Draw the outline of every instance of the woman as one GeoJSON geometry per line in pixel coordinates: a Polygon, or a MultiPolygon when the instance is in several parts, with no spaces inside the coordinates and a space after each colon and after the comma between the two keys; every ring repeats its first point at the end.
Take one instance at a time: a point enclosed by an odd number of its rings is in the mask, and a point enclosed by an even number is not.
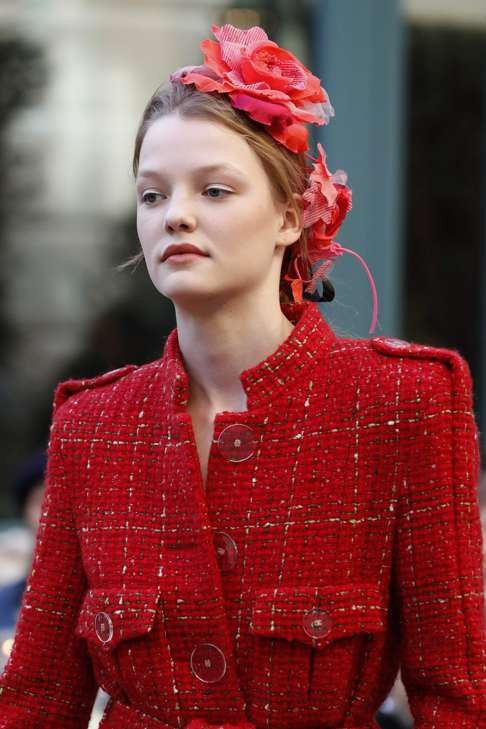
{"type": "Polygon", "coordinates": [[[387,338],[351,339],[336,336],[313,301],[333,298],[327,279],[320,295],[316,286],[342,248],[333,238],[352,201],[344,173],[328,173],[322,146],[311,170],[305,167],[306,122],[325,124],[333,110],[317,79],[288,52],[271,42],[259,27],[244,31],[229,25],[212,28],[217,40],[202,42],[206,64],[173,73],[171,88],[158,90],[147,105],[134,146],[138,232],[148,272],[157,290],[174,302],[177,321],[159,360],[140,366],[130,365],[89,380],[60,382],[55,392],[43,517],[12,654],[2,681],[0,727],[85,727],[98,685],[111,696],[101,726],[105,729],[238,728],[375,728],[374,715],[401,670],[417,729],[478,729],[486,721],[486,650],[478,493],[479,454],[468,365],[457,352],[387,338]]]}

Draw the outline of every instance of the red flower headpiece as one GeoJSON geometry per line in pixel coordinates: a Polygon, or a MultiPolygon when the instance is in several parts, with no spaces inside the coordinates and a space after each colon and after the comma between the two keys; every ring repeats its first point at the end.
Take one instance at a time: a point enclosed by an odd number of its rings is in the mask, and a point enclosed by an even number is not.
{"type": "Polygon", "coordinates": [[[267,126],[270,134],[280,143],[295,153],[308,150],[308,134],[304,123],[326,124],[334,112],[327,95],[317,78],[291,53],[270,40],[264,30],[257,25],[245,31],[228,24],[221,27],[212,24],[211,30],[219,42],[207,38],[199,44],[204,56],[205,64],[198,66],[186,66],[171,74],[171,80],[188,84],[193,83],[199,91],[226,93],[234,107],[244,111],[254,120],[267,126]]]}
{"type": "Polygon", "coordinates": [[[367,273],[373,296],[373,316],[370,332],[371,334],[376,326],[378,304],[375,284],[368,267],[360,255],[351,249],[343,247],[334,239],[352,205],[352,190],[346,185],[347,175],[342,169],[331,174],[326,165],[326,154],[321,144],[317,143],[319,154],[317,159],[307,156],[314,160],[309,177],[310,183],[302,197],[304,206],[303,219],[304,228],[309,228],[308,239],[308,261],[311,266],[320,261],[325,261],[314,272],[309,280],[304,278],[299,268],[299,263],[302,259],[298,242],[294,244],[295,248],[283,277],[290,284],[294,300],[298,303],[302,301],[304,283],[308,284],[305,288],[306,293],[314,293],[318,283],[331,268],[333,260],[346,252],[356,256],[367,273]]]}
{"type": "MultiPolygon", "coordinates": [[[[254,120],[264,125],[271,136],[294,153],[306,152],[308,148],[308,133],[304,123],[327,124],[335,112],[319,80],[291,53],[270,40],[264,30],[258,26],[245,30],[227,24],[221,27],[212,24],[211,29],[217,40],[205,39],[199,44],[205,59],[204,65],[182,67],[170,75],[171,81],[194,85],[201,91],[227,94],[233,107],[244,111],[254,120]]],[[[298,265],[302,259],[298,242],[292,247],[292,254],[283,278],[289,282],[294,302],[302,302],[304,282],[308,284],[304,291],[313,294],[316,290],[317,283],[331,267],[333,259],[347,252],[357,257],[365,268],[373,292],[373,317],[370,333],[374,330],[377,317],[377,298],[375,285],[370,272],[362,258],[352,250],[342,247],[334,238],[352,204],[351,189],[346,185],[347,175],[342,169],[331,174],[326,165],[324,148],[318,143],[319,155],[316,159],[307,154],[315,163],[309,170],[309,186],[303,195],[304,227],[310,228],[308,236],[309,264],[324,261],[308,280],[303,278],[298,265]]]]}

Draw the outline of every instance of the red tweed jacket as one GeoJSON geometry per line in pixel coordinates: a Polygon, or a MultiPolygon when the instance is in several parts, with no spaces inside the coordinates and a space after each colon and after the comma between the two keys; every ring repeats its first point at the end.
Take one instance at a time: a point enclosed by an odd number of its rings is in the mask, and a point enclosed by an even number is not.
{"type": "Polygon", "coordinates": [[[275,352],[240,376],[247,395],[248,411],[216,413],[205,493],[190,417],[187,411],[188,380],[174,328],[159,360],[140,366],[130,365],[88,380],[67,380],[58,385],[54,398],[45,499],[32,568],[23,600],[14,645],[1,681],[0,729],[85,729],[99,685],[111,695],[101,726],[105,729],[204,729],[213,725],[227,729],[373,729],[375,712],[390,690],[400,669],[417,729],[478,729],[486,726],[486,643],[482,547],[478,498],[479,452],[468,363],[455,351],[379,337],[370,340],[337,337],[312,301],[285,310],[297,326],[275,352]]]}

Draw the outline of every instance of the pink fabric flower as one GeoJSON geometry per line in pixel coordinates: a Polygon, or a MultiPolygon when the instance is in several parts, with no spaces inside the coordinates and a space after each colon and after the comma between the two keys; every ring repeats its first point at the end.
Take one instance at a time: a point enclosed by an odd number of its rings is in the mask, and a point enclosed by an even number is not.
{"type": "Polygon", "coordinates": [[[310,228],[308,239],[309,260],[312,265],[321,258],[333,258],[342,254],[342,250],[339,244],[333,240],[348,213],[352,207],[352,190],[346,185],[347,175],[342,169],[331,175],[326,164],[326,154],[322,145],[317,143],[319,154],[309,178],[311,182],[303,195],[305,206],[303,220],[305,228],[310,228]]]}
{"type": "Polygon", "coordinates": [[[318,143],[318,156],[313,165],[309,178],[309,185],[302,196],[304,228],[309,228],[308,239],[308,264],[312,265],[325,259],[325,263],[318,268],[310,278],[305,278],[301,269],[304,264],[302,258],[297,249],[299,244],[297,243],[284,278],[290,282],[294,300],[301,303],[304,289],[304,283],[308,284],[304,290],[313,293],[318,283],[331,267],[330,260],[343,254],[344,250],[334,237],[352,206],[352,191],[346,184],[347,176],[342,169],[331,175],[326,163],[326,154],[322,145],[318,143]]]}
{"type": "Polygon", "coordinates": [[[269,132],[276,140],[295,153],[308,150],[308,133],[304,123],[326,124],[334,114],[334,110],[325,91],[316,77],[291,53],[269,39],[265,31],[257,25],[245,31],[227,24],[221,27],[212,24],[211,30],[218,40],[205,39],[200,44],[205,63],[199,66],[186,66],[171,74],[171,80],[187,84],[193,83],[200,91],[227,93],[234,107],[243,110],[254,120],[267,126],[269,132]]]}
{"type": "Polygon", "coordinates": [[[324,261],[314,272],[310,278],[306,278],[301,269],[305,264],[299,250],[299,243],[296,244],[283,279],[289,282],[294,300],[298,303],[303,301],[304,283],[306,292],[313,293],[316,289],[318,281],[322,279],[332,266],[332,260],[346,253],[354,254],[364,268],[371,286],[373,301],[373,315],[370,333],[374,331],[377,319],[377,296],[375,283],[368,267],[360,255],[351,249],[345,248],[334,239],[352,205],[352,191],[346,184],[348,175],[342,169],[331,174],[326,164],[326,154],[322,145],[318,143],[318,156],[313,165],[309,178],[309,185],[302,196],[304,228],[309,228],[308,239],[308,267],[320,261],[324,261]]]}

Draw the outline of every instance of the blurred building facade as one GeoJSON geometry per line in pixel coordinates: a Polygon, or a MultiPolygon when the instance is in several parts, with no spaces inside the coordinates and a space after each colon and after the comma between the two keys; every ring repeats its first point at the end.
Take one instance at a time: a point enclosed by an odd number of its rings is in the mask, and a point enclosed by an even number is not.
{"type": "Polygon", "coordinates": [[[14,180],[20,194],[28,186],[32,193],[22,198],[21,213],[11,218],[8,240],[11,267],[9,309],[19,331],[18,346],[10,356],[26,386],[36,386],[54,365],[77,347],[90,318],[105,298],[116,296],[123,284],[121,276],[110,275],[106,268],[107,240],[111,226],[135,201],[130,167],[135,130],[148,97],[177,64],[198,62],[198,43],[212,21],[217,20],[221,1],[192,3],[182,18],[179,3],[115,1],[100,3],[83,0],[47,0],[43,2],[12,2],[0,8],[0,21],[5,29],[9,21],[15,32],[42,44],[47,58],[50,78],[41,103],[19,114],[10,130],[10,143],[17,152],[20,165],[14,180]]]}

